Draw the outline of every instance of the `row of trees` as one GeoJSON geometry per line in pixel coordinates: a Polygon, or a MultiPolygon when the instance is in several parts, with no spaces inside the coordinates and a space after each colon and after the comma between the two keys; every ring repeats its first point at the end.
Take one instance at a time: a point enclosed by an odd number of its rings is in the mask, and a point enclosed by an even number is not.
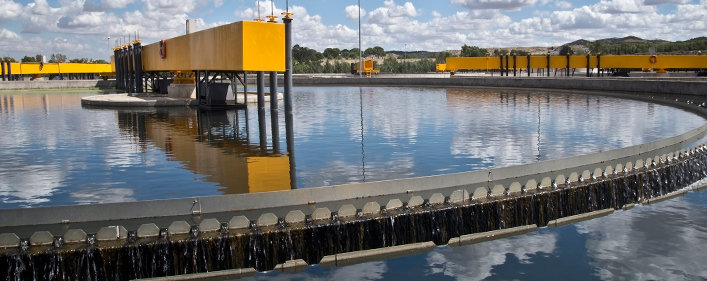
{"type": "MultiPolygon", "coordinates": [[[[293,73],[350,73],[351,69],[351,63],[357,61],[359,54],[359,48],[348,49],[328,48],[321,52],[303,46],[295,45],[292,50],[293,60],[293,73]]],[[[381,64],[374,62],[374,68],[379,69],[383,72],[392,73],[418,73],[435,71],[435,63],[440,60],[439,55],[437,59],[416,58],[411,56],[404,59],[399,59],[395,56],[391,54],[386,54],[385,50],[380,46],[377,46],[366,49],[363,53],[363,57],[369,57],[384,58],[381,64]]],[[[444,52],[448,57],[452,54],[444,52]]],[[[441,60],[444,61],[445,56],[441,60]]]]}
{"type": "Polygon", "coordinates": [[[653,42],[623,42],[614,44],[604,43],[600,40],[587,44],[588,49],[593,53],[620,55],[637,54],[648,54],[651,48],[655,48],[656,53],[693,53],[698,51],[707,50],[707,37],[700,37],[685,41],[669,42],[661,42],[657,43],[653,42]]]}
{"type": "MultiPolygon", "coordinates": [[[[63,54],[58,53],[56,54],[51,54],[49,60],[46,62],[51,63],[63,63],[67,62],[72,63],[87,63],[102,64],[106,64],[110,62],[101,59],[96,60],[87,58],[76,58],[67,60],[67,56],[63,54]]],[[[25,63],[38,63],[43,61],[43,55],[38,54],[34,56],[25,56],[21,58],[20,62],[25,63]]],[[[14,58],[10,57],[3,57],[2,61],[18,62],[14,58]]]]}

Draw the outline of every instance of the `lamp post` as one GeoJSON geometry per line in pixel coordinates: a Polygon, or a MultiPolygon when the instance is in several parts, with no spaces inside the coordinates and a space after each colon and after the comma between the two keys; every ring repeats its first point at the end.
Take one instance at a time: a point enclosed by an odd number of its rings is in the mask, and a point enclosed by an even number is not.
{"type": "Polygon", "coordinates": [[[358,0],[358,31],[359,39],[359,65],[358,70],[360,79],[362,76],[362,63],[361,34],[361,13],[360,0],[358,0]]]}

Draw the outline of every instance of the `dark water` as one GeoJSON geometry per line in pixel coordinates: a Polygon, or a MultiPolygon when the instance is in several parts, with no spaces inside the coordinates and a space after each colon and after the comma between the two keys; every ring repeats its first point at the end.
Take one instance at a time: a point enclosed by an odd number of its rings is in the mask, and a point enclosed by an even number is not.
{"type": "Polygon", "coordinates": [[[684,111],[656,104],[613,98],[538,91],[419,88],[297,87],[295,91],[294,110],[296,178],[291,182],[289,160],[286,153],[284,109],[280,109],[280,151],[274,151],[268,122],[267,146],[259,146],[256,105],[247,110],[206,112],[186,108],[168,109],[106,109],[82,108],[79,98],[93,93],[4,93],[0,95],[0,177],[0,208],[7,208],[142,200],[301,188],[458,172],[536,162],[639,144],[682,133],[704,124],[704,119],[684,111]]]}
{"type": "Polygon", "coordinates": [[[609,216],[557,228],[543,228],[528,234],[456,248],[445,246],[437,247],[434,251],[405,257],[341,267],[328,268],[317,265],[307,267],[304,272],[288,274],[274,272],[262,273],[241,280],[707,280],[707,270],[703,263],[707,258],[707,191],[689,192],[686,196],[650,205],[637,207],[627,211],[617,211],[609,216]]]}

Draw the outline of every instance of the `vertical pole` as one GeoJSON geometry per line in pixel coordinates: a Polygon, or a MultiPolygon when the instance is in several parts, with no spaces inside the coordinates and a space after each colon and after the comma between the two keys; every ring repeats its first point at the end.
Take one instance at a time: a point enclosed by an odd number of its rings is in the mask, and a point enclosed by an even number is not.
{"type": "Polygon", "coordinates": [[[142,62],[142,57],[141,59],[142,49],[141,44],[139,41],[135,43],[134,48],[135,65],[136,85],[136,92],[140,93],[144,92],[143,89],[143,83],[142,62]]]}
{"type": "Polygon", "coordinates": [[[12,77],[12,71],[11,62],[9,61],[8,60],[7,65],[8,81],[12,81],[16,80],[12,77]]]}
{"type": "Polygon", "coordinates": [[[204,79],[203,83],[200,84],[203,85],[202,93],[203,97],[202,100],[203,101],[205,105],[210,106],[212,105],[211,94],[211,84],[209,79],[210,75],[210,71],[205,69],[204,74],[204,79]]]}
{"type": "Polygon", "coordinates": [[[5,61],[0,60],[0,68],[1,68],[0,72],[2,77],[2,81],[6,81],[5,72],[5,61]]]}
{"type": "Polygon", "coordinates": [[[123,90],[125,91],[129,91],[128,86],[128,79],[129,81],[128,72],[128,66],[127,53],[127,48],[128,47],[124,46],[121,49],[122,69],[122,73],[123,79],[122,78],[123,85],[123,90]]]}
{"type": "Polygon", "coordinates": [[[550,54],[548,53],[546,57],[547,67],[546,65],[547,69],[547,77],[550,77],[550,54]]]}
{"type": "Polygon", "coordinates": [[[114,61],[116,77],[116,89],[122,90],[121,83],[122,76],[121,71],[121,64],[120,53],[119,48],[114,48],[114,61]]]}
{"type": "Polygon", "coordinates": [[[598,75],[597,75],[599,78],[599,75],[603,76],[603,72],[601,71],[600,56],[602,55],[598,54],[597,55],[597,65],[598,75]]]}
{"type": "Polygon", "coordinates": [[[261,150],[266,150],[267,143],[266,136],[267,132],[266,131],[265,111],[264,90],[265,86],[264,85],[265,80],[264,75],[264,71],[257,71],[257,96],[258,114],[259,136],[260,146],[261,150]]]}
{"type": "Polygon", "coordinates": [[[289,158],[290,170],[290,183],[293,190],[296,186],[296,165],[295,158],[294,135],[293,112],[292,81],[292,20],[291,15],[288,11],[283,19],[285,26],[285,62],[286,68],[284,80],[285,83],[284,88],[284,99],[286,130],[286,136],[287,150],[289,158]]]}
{"type": "Polygon", "coordinates": [[[569,77],[570,75],[570,54],[567,54],[566,57],[566,76],[569,77]]]}
{"type": "Polygon", "coordinates": [[[530,77],[531,75],[531,57],[528,53],[527,58],[527,76],[530,77]]]}
{"type": "Polygon", "coordinates": [[[279,140],[279,122],[278,103],[277,80],[277,72],[273,70],[270,74],[269,89],[270,87],[270,108],[272,139],[273,153],[279,153],[280,149],[279,140]]]}
{"type": "Polygon", "coordinates": [[[509,74],[509,55],[505,55],[505,76],[508,76],[509,74]]]}
{"type": "Polygon", "coordinates": [[[513,55],[513,65],[514,77],[516,76],[517,72],[517,57],[515,53],[513,55]]]}
{"type": "Polygon", "coordinates": [[[499,54],[499,66],[500,76],[503,76],[503,55],[501,54],[499,54]]]}
{"type": "Polygon", "coordinates": [[[132,44],[129,44],[127,48],[128,70],[128,93],[135,93],[134,82],[135,77],[134,76],[134,63],[133,48],[132,44]]]}
{"type": "Polygon", "coordinates": [[[244,89],[243,96],[244,106],[245,104],[247,108],[247,99],[248,91],[247,72],[243,72],[243,85],[244,89]]]}
{"type": "MultiPolygon", "coordinates": [[[[197,103],[198,103],[200,106],[202,102],[201,99],[201,95],[200,82],[201,72],[198,70],[196,70],[195,73],[195,87],[197,103]]],[[[158,85],[160,85],[159,80],[161,79],[158,79],[158,85]]],[[[160,91],[162,90],[161,88],[160,91]]]]}
{"type": "Polygon", "coordinates": [[[591,71],[590,58],[591,57],[588,53],[586,56],[586,77],[591,77],[591,74],[590,69],[591,71]]]}
{"type": "Polygon", "coordinates": [[[358,0],[358,26],[359,46],[359,68],[358,66],[359,74],[360,79],[362,76],[362,66],[363,68],[362,59],[362,52],[361,47],[362,49],[361,38],[361,13],[360,0],[358,0]]]}

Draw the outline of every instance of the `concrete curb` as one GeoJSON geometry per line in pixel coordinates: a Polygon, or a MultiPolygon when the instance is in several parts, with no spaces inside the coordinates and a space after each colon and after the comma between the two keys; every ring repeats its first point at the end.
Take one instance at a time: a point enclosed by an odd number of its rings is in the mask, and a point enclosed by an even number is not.
{"type": "Polygon", "coordinates": [[[243,268],[239,269],[224,270],[209,272],[189,274],[161,277],[152,278],[136,279],[134,280],[149,281],[170,281],[193,280],[230,280],[234,278],[239,278],[251,276],[255,275],[257,271],[252,268],[243,268]]]}
{"type": "Polygon", "coordinates": [[[392,258],[427,252],[433,250],[436,246],[434,242],[428,241],[430,242],[425,242],[375,249],[344,253],[333,255],[325,256],[320,260],[319,264],[325,267],[342,266],[361,263],[365,262],[392,258]]]}
{"type": "Polygon", "coordinates": [[[517,235],[533,232],[537,230],[537,225],[533,224],[532,225],[528,225],[492,231],[487,232],[464,235],[457,237],[451,238],[447,244],[451,247],[459,247],[468,245],[478,243],[505,238],[517,235]]]}
{"type": "Polygon", "coordinates": [[[645,205],[655,204],[656,203],[670,199],[681,196],[685,195],[688,191],[687,189],[683,189],[660,196],[643,200],[641,203],[645,205]]]}
{"type": "Polygon", "coordinates": [[[615,209],[603,209],[605,210],[600,210],[587,213],[570,216],[550,221],[547,225],[549,227],[558,227],[578,222],[592,219],[600,217],[606,216],[613,213],[615,209]]]}

